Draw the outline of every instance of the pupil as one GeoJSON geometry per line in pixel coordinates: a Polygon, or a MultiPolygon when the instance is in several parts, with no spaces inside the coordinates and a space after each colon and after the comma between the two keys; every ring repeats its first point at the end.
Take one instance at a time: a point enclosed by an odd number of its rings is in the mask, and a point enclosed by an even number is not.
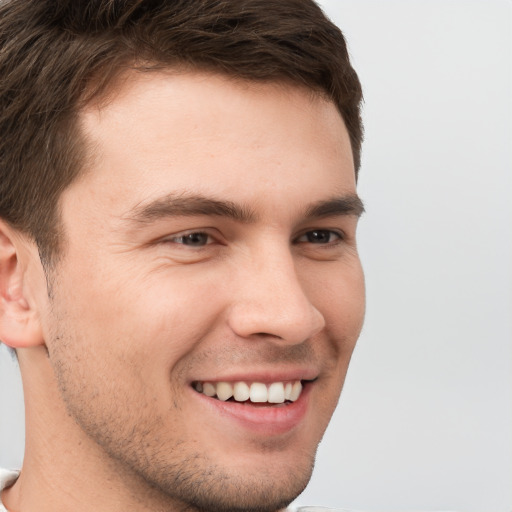
{"type": "Polygon", "coordinates": [[[315,243],[323,243],[328,242],[329,238],[329,232],[324,230],[317,230],[310,232],[308,236],[310,242],[315,243]]]}
{"type": "Polygon", "coordinates": [[[197,246],[201,245],[205,245],[207,240],[207,235],[203,233],[192,233],[188,235],[187,235],[185,239],[187,244],[189,245],[193,245],[197,246]]]}

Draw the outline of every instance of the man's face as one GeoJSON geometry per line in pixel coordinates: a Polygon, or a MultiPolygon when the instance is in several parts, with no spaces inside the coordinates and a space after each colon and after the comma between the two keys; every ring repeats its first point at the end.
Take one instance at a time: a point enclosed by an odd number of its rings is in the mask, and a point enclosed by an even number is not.
{"type": "Polygon", "coordinates": [[[89,443],[99,446],[105,463],[115,461],[118,470],[139,478],[141,494],[146,486],[172,502],[190,504],[208,510],[275,510],[292,500],[309,481],[315,451],[335,407],[364,315],[364,284],[355,242],[358,207],[356,199],[354,171],[347,129],[333,104],[298,88],[273,84],[246,84],[211,75],[158,73],[131,74],[107,105],[89,107],[80,120],[93,156],[85,174],[62,194],[61,209],[65,243],[64,254],[52,276],[52,292],[42,322],[51,361],[64,402],[89,443]],[[237,396],[227,400],[231,387],[237,396]]]}

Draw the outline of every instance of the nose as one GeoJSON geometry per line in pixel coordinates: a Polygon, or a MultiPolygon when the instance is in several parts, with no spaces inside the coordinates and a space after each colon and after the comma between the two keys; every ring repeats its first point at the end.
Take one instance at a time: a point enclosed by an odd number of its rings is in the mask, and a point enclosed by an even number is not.
{"type": "Polygon", "coordinates": [[[251,265],[239,265],[236,274],[236,291],[229,312],[228,321],[231,328],[237,335],[244,338],[259,337],[268,337],[279,339],[282,343],[299,344],[315,335],[325,327],[325,318],[313,304],[302,286],[290,250],[275,254],[265,253],[254,259],[251,265]]]}

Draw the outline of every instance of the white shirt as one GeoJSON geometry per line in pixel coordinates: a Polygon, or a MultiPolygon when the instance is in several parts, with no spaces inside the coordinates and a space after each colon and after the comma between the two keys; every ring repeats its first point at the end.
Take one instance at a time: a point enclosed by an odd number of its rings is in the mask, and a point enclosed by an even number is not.
{"type": "Polygon", "coordinates": [[[1,494],[4,489],[10,486],[15,482],[19,475],[19,471],[11,471],[0,468],[0,512],[7,512],[7,509],[3,505],[1,499],[1,494]]]}

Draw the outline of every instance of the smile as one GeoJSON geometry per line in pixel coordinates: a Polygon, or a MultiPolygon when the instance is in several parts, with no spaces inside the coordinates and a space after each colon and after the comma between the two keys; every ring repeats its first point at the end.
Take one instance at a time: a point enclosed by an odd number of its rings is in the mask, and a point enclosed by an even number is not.
{"type": "Polygon", "coordinates": [[[194,389],[198,392],[209,397],[224,401],[248,402],[255,403],[283,404],[297,401],[301,394],[303,386],[300,380],[295,381],[281,382],[275,382],[267,384],[259,382],[255,382],[249,383],[244,381],[232,382],[197,382],[193,383],[194,389]]]}

